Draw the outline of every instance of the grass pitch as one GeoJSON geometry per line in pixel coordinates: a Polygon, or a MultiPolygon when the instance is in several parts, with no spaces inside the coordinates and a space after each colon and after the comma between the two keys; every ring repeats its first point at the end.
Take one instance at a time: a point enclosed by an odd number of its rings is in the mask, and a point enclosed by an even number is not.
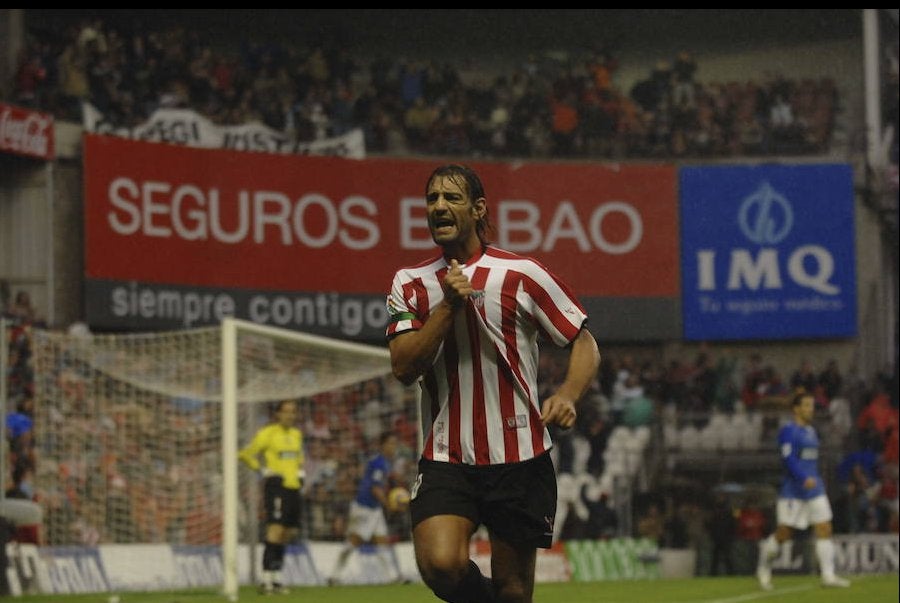
{"type": "MultiPolygon", "coordinates": [[[[545,583],[536,585],[534,603],[843,603],[895,603],[898,599],[898,574],[851,576],[852,585],[846,589],[821,588],[817,575],[776,575],[773,580],[776,589],[766,592],[760,591],[753,576],[695,578],[672,580],[613,581],[582,583],[545,583]]],[[[418,584],[403,585],[322,587],[295,587],[286,595],[260,595],[251,587],[241,588],[240,603],[441,603],[425,586],[418,584]]],[[[65,595],[27,595],[17,599],[23,603],[147,603],[226,603],[226,598],[210,589],[172,592],[65,595]]]]}

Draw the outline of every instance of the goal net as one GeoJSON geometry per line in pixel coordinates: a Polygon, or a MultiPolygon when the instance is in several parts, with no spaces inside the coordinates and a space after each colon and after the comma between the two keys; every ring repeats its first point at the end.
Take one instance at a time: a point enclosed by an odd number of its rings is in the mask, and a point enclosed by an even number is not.
{"type": "Polygon", "coordinates": [[[269,418],[275,403],[285,399],[299,400],[300,424],[306,443],[307,475],[301,536],[306,539],[342,540],[340,515],[354,495],[360,464],[382,430],[395,430],[412,458],[417,448],[418,410],[414,394],[391,378],[388,352],[384,348],[337,340],[227,318],[220,327],[143,334],[77,335],[35,330],[33,337],[37,473],[35,483],[44,508],[43,540],[46,545],[91,545],[111,543],[157,543],[222,546],[224,595],[237,597],[237,541],[255,542],[259,487],[256,477],[238,468],[237,452],[269,418]]]}

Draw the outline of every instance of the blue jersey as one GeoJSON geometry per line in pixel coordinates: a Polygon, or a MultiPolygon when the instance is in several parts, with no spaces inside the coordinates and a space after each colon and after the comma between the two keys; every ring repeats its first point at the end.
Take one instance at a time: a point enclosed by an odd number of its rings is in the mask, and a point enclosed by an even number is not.
{"type": "Polygon", "coordinates": [[[781,428],[778,438],[782,462],[784,469],[784,477],[779,496],[782,498],[809,499],[825,494],[824,485],[818,471],[819,441],[813,426],[801,426],[794,422],[790,422],[781,428]],[[817,486],[808,490],[803,487],[804,481],[809,477],[815,477],[817,486]]]}
{"type": "Polygon", "coordinates": [[[378,486],[387,490],[390,471],[390,463],[387,458],[381,454],[377,454],[368,461],[365,468],[363,476],[359,484],[356,498],[356,502],[364,507],[375,508],[380,506],[380,502],[375,497],[372,492],[372,486],[378,486]]]}

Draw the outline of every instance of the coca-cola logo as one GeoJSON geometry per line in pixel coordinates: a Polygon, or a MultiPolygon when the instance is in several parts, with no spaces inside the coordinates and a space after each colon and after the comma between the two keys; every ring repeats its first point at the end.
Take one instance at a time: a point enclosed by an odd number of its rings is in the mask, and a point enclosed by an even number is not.
{"type": "Polygon", "coordinates": [[[7,106],[0,109],[0,149],[28,155],[49,158],[50,150],[52,117],[34,112],[13,112],[13,108],[7,106]]]}

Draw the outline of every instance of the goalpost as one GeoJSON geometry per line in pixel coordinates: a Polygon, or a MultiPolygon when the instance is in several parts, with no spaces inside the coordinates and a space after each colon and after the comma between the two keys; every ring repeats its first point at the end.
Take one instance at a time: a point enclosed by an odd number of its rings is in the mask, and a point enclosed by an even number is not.
{"type": "Polygon", "coordinates": [[[339,540],[334,514],[354,496],[358,467],[382,430],[397,430],[412,460],[419,449],[419,411],[416,393],[392,378],[388,351],[381,347],[317,336],[228,318],[218,327],[156,333],[66,334],[35,330],[33,336],[37,473],[35,481],[45,511],[44,543],[57,546],[128,543],[221,546],[224,596],[237,600],[239,529],[254,530],[253,504],[260,492],[256,478],[238,470],[237,452],[268,419],[271,404],[287,398],[300,401],[300,425],[307,447],[307,482],[303,491],[311,500],[300,529],[304,539],[339,540]]]}
{"type": "Polygon", "coordinates": [[[302,333],[291,332],[234,319],[224,319],[221,333],[222,403],[223,507],[223,592],[230,600],[237,600],[238,592],[237,548],[238,540],[238,485],[237,462],[238,440],[238,403],[305,397],[390,373],[389,353],[384,349],[353,342],[339,341],[302,333]],[[242,345],[250,348],[264,342],[271,342],[272,348],[265,351],[272,354],[266,371],[259,371],[257,367],[249,368],[240,362],[242,345]],[[308,347],[318,350],[315,358],[307,357],[305,362],[296,353],[308,347]],[[296,370],[283,372],[275,368],[279,361],[291,366],[296,370]],[[282,357],[277,353],[281,345],[292,349],[282,357]],[[284,395],[286,385],[292,394],[284,395]],[[308,366],[314,362],[315,370],[308,366]]]}

